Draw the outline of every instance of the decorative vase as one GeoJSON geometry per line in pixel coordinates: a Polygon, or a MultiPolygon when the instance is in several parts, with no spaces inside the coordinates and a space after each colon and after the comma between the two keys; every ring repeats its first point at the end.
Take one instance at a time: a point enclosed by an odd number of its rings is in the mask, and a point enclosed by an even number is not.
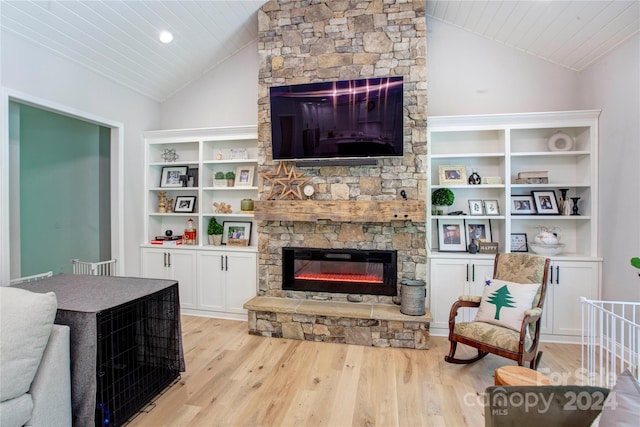
{"type": "Polygon", "coordinates": [[[442,205],[437,205],[439,206],[435,206],[435,214],[438,215],[445,215],[448,213],[449,207],[450,206],[442,205]]]}
{"type": "Polygon", "coordinates": [[[573,210],[572,215],[576,216],[580,215],[579,211],[578,202],[580,199],[580,197],[571,197],[571,199],[573,202],[573,210]]]}
{"type": "Polygon", "coordinates": [[[254,209],[254,201],[251,199],[242,199],[241,202],[241,211],[253,211],[254,209]]]}
{"type": "Polygon", "coordinates": [[[234,187],[235,180],[233,179],[227,179],[227,187],[234,187]]]}

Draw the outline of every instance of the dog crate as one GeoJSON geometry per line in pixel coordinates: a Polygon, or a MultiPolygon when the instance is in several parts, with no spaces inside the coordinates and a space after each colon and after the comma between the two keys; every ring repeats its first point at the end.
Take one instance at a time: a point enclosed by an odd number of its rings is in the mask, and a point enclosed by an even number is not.
{"type": "Polygon", "coordinates": [[[583,384],[610,388],[614,386],[618,375],[628,369],[636,379],[640,379],[640,303],[634,302],[608,301],[599,301],[591,300],[581,297],[582,309],[582,356],[581,372],[583,384]]]}
{"type": "Polygon", "coordinates": [[[156,396],[179,377],[180,368],[179,363],[180,341],[175,328],[176,311],[179,299],[177,285],[97,314],[97,326],[96,407],[95,426],[120,426],[149,403],[156,396]]]}

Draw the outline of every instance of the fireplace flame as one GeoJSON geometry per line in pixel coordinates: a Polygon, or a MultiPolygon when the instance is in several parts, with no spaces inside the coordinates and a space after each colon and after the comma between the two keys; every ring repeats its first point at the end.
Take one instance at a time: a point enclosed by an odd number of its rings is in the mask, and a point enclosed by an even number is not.
{"type": "Polygon", "coordinates": [[[345,273],[301,273],[296,275],[295,274],[295,279],[302,280],[328,281],[335,282],[352,282],[373,283],[382,284],[383,280],[379,276],[371,274],[345,273]]]}

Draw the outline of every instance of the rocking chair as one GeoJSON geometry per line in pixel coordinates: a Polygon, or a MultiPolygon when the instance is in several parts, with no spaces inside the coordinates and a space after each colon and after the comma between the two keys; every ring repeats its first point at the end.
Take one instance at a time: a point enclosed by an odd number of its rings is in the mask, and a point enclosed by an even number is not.
{"type": "Polygon", "coordinates": [[[531,369],[537,370],[542,353],[538,351],[541,318],[547,283],[547,275],[550,260],[544,257],[525,254],[503,253],[495,256],[493,279],[508,281],[518,284],[541,283],[538,291],[533,300],[532,308],[524,311],[524,317],[519,331],[488,323],[476,321],[456,323],[456,317],[459,307],[480,307],[481,297],[471,296],[462,296],[452,306],[449,318],[449,331],[450,351],[444,360],[449,363],[468,364],[481,359],[490,353],[517,361],[518,365],[523,366],[525,362],[529,362],[531,369]],[[467,359],[454,358],[458,342],[477,349],[477,356],[467,359]]]}

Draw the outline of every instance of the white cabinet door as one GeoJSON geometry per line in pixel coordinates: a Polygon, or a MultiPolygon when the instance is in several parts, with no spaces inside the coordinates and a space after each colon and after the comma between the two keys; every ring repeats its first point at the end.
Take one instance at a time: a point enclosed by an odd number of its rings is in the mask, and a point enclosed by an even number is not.
{"type": "Polygon", "coordinates": [[[590,299],[598,299],[599,264],[594,262],[553,261],[550,268],[546,307],[546,320],[541,333],[552,333],[556,335],[581,336],[581,309],[580,296],[584,296],[590,299]]]}
{"type": "Polygon", "coordinates": [[[163,250],[149,249],[142,249],[142,276],[147,278],[168,279],[169,277],[169,271],[167,267],[167,251],[163,250]]]}
{"type": "Polygon", "coordinates": [[[255,253],[248,253],[234,252],[227,254],[226,266],[226,295],[227,311],[233,313],[246,314],[247,312],[243,307],[244,303],[256,296],[257,258],[255,253]]]}
{"type": "Polygon", "coordinates": [[[176,280],[179,284],[179,290],[180,304],[182,308],[195,308],[196,304],[195,295],[195,285],[196,260],[195,251],[189,250],[169,250],[165,248],[144,248],[142,251],[142,275],[145,277],[176,280]]]}
{"type": "Polygon", "coordinates": [[[224,311],[225,307],[225,255],[223,251],[200,251],[199,255],[198,264],[199,269],[198,276],[198,307],[205,310],[224,311]]]}
{"type": "Polygon", "coordinates": [[[186,308],[195,308],[196,304],[196,296],[195,292],[196,284],[197,259],[194,251],[177,250],[169,252],[169,268],[171,271],[171,278],[178,281],[179,285],[179,292],[181,307],[186,308]]]}
{"type": "MultiPolygon", "coordinates": [[[[466,259],[443,259],[439,258],[430,260],[430,284],[429,288],[430,302],[429,307],[433,320],[430,327],[441,329],[448,329],[448,324],[450,309],[459,296],[464,294],[465,286],[467,282],[468,268],[468,263],[466,259]]],[[[460,314],[456,317],[456,321],[462,321],[460,314]]]]}

